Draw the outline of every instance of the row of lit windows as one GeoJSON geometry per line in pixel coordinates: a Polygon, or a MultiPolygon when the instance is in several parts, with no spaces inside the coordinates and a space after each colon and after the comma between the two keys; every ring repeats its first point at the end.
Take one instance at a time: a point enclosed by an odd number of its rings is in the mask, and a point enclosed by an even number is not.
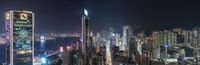
{"type": "Polygon", "coordinates": [[[15,24],[28,24],[26,23],[30,24],[32,22],[28,21],[15,21],[14,25],[15,24]]]}
{"type": "Polygon", "coordinates": [[[24,25],[18,24],[14,24],[15,27],[32,27],[32,25],[24,25]]]}

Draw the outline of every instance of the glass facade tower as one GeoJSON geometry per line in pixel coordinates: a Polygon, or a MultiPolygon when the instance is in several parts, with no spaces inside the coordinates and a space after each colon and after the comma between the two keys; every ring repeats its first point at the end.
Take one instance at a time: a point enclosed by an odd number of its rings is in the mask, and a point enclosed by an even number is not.
{"type": "Polygon", "coordinates": [[[8,48],[7,46],[8,51],[7,54],[8,63],[10,63],[12,65],[33,65],[34,48],[34,14],[32,12],[28,11],[9,11],[5,13],[6,23],[6,29],[7,39],[8,43],[7,44],[8,48]]]}

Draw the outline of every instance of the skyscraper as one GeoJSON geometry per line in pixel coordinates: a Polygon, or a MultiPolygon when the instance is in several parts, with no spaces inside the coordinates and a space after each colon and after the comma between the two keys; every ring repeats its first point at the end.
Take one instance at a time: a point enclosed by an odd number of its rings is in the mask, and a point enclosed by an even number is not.
{"type": "Polygon", "coordinates": [[[152,45],[153,49],[152,47],[153,51],[152,49],[153,53],[153,57],[156,58],[160,58],[160,47],[163,46],[167,45],[172,47],[176,47],[177,45],[177,34],[173,32],[168,30],[163,30],[165,31],[156,31],[152,32],[152,37],[153,41],[152,45]]]}
{"type": "Polygon", "coordinates": [[[200,46],[199,42],[200,44],[200,28],[193,28],[192,31],[192,36],[191,40],[192,38],[191,44],[190,42],[191,47],[195,48],[199,48],[200,46]]]}
{"type": "Polygon", "coordinates": [[[30,11],[15,11],[11,10],[13,11],[9,11],[5,13],[6,30],[7,38],[6,36],[7,40],[8,52],[7,56],[8,62],[9,63],[12,65],[33,65],[34,49],[34,13],[30,11]]]}
{"type": "Polygon", "coordinates": [[[129,50],[130,46],[129,48],[130,40],[133,36],[133,31],[130,25],[124,25],[123,28],[123,44],[122,44],[125,51],[127,51],[127,56],[129,56],[129,50]]]}
{"type": "Polygon", "coordinates": [[[89,21],[88,12],[85,8],[84,10],[84,14],[82,18],[82,51],[84,55],[83,64],[84,65],[89,65],[88,62],[87,55],[88,57],[88,53],[89,47],[88,49],[89,43],[89,21]]]}

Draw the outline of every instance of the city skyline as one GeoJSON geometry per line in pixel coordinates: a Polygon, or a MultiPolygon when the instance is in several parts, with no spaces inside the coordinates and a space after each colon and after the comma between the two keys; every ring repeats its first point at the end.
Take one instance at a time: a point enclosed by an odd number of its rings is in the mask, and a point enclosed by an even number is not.
{"type": "Polygon", "coordinates": [[[1,0],[0,5],[0,65],[187,65],[200,65],[200,26],[197,24],[200,24],[200,12],[199,14],[200,8],[199,2],[195,1],[173,1],[153,0],[149,1],[133,0],[126,1],[118,0],[72,0],[74,1],[66,0],[1,0]]]}
{"type": "Polygon", "coordinates": [[[24,1],[20,0],[2,0],[2,2],[0,2],[0,33],[4,33],[5,31],[5,26],[4,13],[9,10],[27,10],[35,12],[36,32],[36,33],[55,32],[81,32],[81,17],[83,14],[82,10],[85,8],[88,10],[90,18],[90,23],[92,30],[97,31],[101,31],[104,29],[108,29],[109,27],[113,27],[118,32],[122,30],[122,25],[124,25],[129,24],[133,26],[134,32],[145,31],[157,30],[161,29],[177,27],[189,28],[198,27],[200,26],[198,26],[200,19],[197,19],[200,17],[198,12],[200,8],[198,2],[192,1],[160,1],[156,0],[152,1],[102,1],[91,1],[87,0],[83,1],[79,0],[80,1],[70,1],[62,0],[58,1],[52,0],[48,0],[48,2],[39,0],[28,0],[24,1]]]}

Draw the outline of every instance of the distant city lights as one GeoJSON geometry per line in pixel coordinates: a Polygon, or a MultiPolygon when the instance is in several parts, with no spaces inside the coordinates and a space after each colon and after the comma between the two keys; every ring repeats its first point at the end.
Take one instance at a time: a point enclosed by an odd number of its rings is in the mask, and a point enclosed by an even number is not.
{"type": "Polygon", "coordinates": [[[31,53],[33,52],[30,50],[21,50],[23,51],[19,51],[18,54],[22,54],[31,53]]]}
{"type": "Polygon", "coordinates": [[[23,51],[20,51],[17,53],[21,54],[25,54],[27,52],[23,51]]]}
{"type": "Polygon", "coordinates": [[[43,36],[41,36],[40,39],[43,40],[46,38],[43,36]]]}
{"type": "Polygon", "coordinates": [[[69,46],[66,47],[68,51],[70,49],[72,48],[69,46]]]}
{"type": "Polygon", "coordinates": [[[60,52],[63,52],[63,47],[60,47],[60,52]]]}
{"type": "Polygon", "coordinates": [[[40,36],[40,42],[43,43],[45,42],[45,37],[44,36],[40,36]]]}

